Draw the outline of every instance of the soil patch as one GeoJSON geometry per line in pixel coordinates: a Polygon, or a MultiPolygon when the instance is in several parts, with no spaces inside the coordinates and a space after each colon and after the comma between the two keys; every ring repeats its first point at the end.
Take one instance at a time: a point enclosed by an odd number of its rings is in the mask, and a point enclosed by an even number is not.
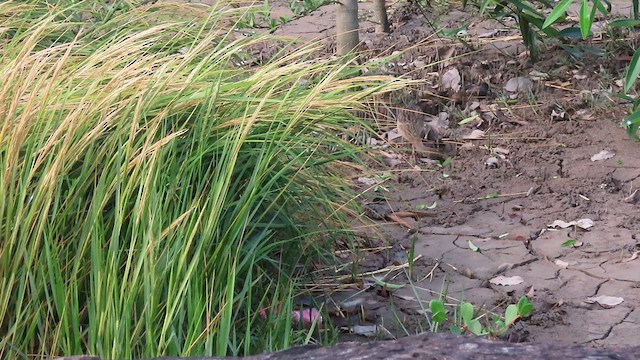
{"type": "MultiPolygon", "coordinates": [[[[362,50],[370,60],[402,50],[403,54],[383,67],[383,73],[406,76],[423,81],[411,91],[383,101],[384,116],[375,119],[380,129],[373,151],[389,165],[372,174],[358,174],[353,183],[362,190],[367,216],[378,220],[376,231],[362,230],[362,248],[357,258],[345,257],[345,262],[357,260],[362,283],[322,299],[334,325],[346,331],[341,339],[394,338],[429,330],[428,301],[445,295],[449,304],[467,301],[482,309],[486,319],[527,294],[535,307],[533,315],[518,322],[504,337],[509,340],[609,346],[638,344],[634,330],[640,320],[640,259],[636,259],[640,245],[640,220],[637,190],[640,161],[640,144],[629,139],[619,124],[629,109],[609,94],[618,92],[632,49],[612,41],[592,42],[595,47],[618,47],[614,56],[585,58],[580,63],[552,44],[544,48],[537,63],[531,65],[514,22],[486,20],[455,5],[443,16],[427,19],[414,7],[398,3],[391,10],[392,34],[375,34],[371,1],[360,2],[362,50]],[[452,161],[430,162],[419,159],[397,133],[395,114],[408,106],[418,106],[429,128],[439,133],[436,140],[458,148],[452,161]],[[463,42],[436,37],[429,21],[449,30],[464,26],[463,42]],[[574,225],[566,228],[550,227],[556,220],[570,222],[588,218],[594,224],[586,229],[574,225]],[[495,285],[496,276],[521,277],[521,284],[495,285]],[[616,305],[600,304],[591,298],[600,296],[620,298],[624,301],[616,305]],[[395,289],[379,285],[381,281],[403,286],[395,289]],[[408,253],[412,252],[415,260],[409,265],[408,253]]],[[[319,40],[325,43],[325,56],[333,53],[335,29],[334,5],[328,5],[279,27],[274,34],[296,37],[304,41],[319,40]]],[[[273,1],[274,14],[287,14],[288,0],[273,1]]],[[[625,13],[629,5],[613,2],[614,11],[625,13]]]]}

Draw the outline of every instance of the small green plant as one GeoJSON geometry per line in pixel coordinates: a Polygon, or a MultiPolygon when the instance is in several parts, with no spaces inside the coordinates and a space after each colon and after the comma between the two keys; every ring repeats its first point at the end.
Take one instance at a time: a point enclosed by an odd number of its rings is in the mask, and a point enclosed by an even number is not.
{"type": "Polygon", "coordinates": [[[508,305],[503,316],[495,314],[491,315],[491,322],[488,324],[481,322],[485,314],[478,315],[477,311],[471,303],[463,302],[456,306],[453,319],[449,318],[442,298],[431,300],[429,306],[431,313],[431,321],[435,323],[444,325],[449,321],[449,328],[451,332],[457,334],[470,333],[479,336],[488,336],[495,337],[503,335],[515,322],[522,318],[530,315],[533,311],[533,306],[526,296],[522,296],[517,303],[508,305]]]}
{"type": "Polygon", "coordinates": [[[328,4],[332,2],[331,0],[292,0],[289,5],[290,10],[297,16],[302,16],[314,11],[320,7],[324,5],[328,4]]]}

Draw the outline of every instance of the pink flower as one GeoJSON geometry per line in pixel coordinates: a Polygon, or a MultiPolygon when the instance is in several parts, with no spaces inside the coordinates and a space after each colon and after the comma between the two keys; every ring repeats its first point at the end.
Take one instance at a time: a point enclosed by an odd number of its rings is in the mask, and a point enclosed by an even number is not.
{"type": "Polygon", "coordinates": [[[298,311],[293,311],[291,315],[292,315],[292,322],[296,323],[300,323],[301,320],[303,325],[306,329],[310,329],[313,323],[313,322],[317,322],[319,327],[322,323],[323,319],[320,313],[317,309],[313,308],[309,309],[305,308],[298,311]]]}

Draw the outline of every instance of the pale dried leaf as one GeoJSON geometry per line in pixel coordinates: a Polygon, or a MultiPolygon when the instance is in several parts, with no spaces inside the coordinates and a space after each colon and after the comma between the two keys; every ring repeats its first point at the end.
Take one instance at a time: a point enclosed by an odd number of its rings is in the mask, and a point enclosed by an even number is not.
{"type": "Polygon", "coordinates": [[[555,228],[559,228],[564,229],[568,228],[572,226],[576,226],[585,230],[587,230],[594,226],[594,221],[588,218],[584,218],[576,221],[567,222],[560,220],[556,220],[551,224],[548,225],[548,227],[555,228]]]}
{"type": "Polygon", "coordinates": [[[380,184],[381,183],[385,181],[382,178],[378,177],[358,177],[356,181],[365,185],[371,186],[372,185],[380,184]]]}
{"type": "Polygon", "coordinates": [[[531,78],[531,80],[536,81],[546,80],[549,78],[549,74],[535,70],[532,70],[529,74],[531,78]]]}
{"type": "Polygon", "coordinates": [[[458,92],[461,88],[461,77],[459,72],[457,68],[451,68],[442,75],[441,82],[442,86],[444,90],[451,90],[454,92],[458,92]]]}
{"type": "Polygon", "coordinates": [[[605,149],[594,155],[590,158],[592,162],[606,160],[611,158],[615,156],[615,153],[609,150],[607,150],[605,149]]]}
{"type": "Polygon", "coordinates": [[[534,83],[529,79],[525,77],[516,77],[511,79],[505,84],[504,89],[509,92],[513,93],[525,91],[532,89],[534,83]]]}
{"type": "Polygon", "coordinates": [[[589,303],[597,303],[602,306],[605,307],[613,307],[618,305],[625,301],[622,297],[616,297],[604,295],[600,296],[594,297],[590,297],[585,300],[589,303]]]}
{"type": "Polygon", "coordinates": [[[594,221],[588,218],[584,218],[576,221],[576,226],[585,230],[587,230],[594,226],[594,221]]]}
{"type": "Polygon", "coordinates": [[[524,280],[519,276],[514,276],[508,277],[500,275],[489,280],[490,283],[495,285],[506,286],[511,286],[520,284],[524,282],[524,280]]]}
{"type": "Polygon", "coordinates": [[[472,140],[483,139],[485,136],[485,132],[481,130],[477,129],[474,129],[470,134],[462,136],[463,139],[472,140]]]}

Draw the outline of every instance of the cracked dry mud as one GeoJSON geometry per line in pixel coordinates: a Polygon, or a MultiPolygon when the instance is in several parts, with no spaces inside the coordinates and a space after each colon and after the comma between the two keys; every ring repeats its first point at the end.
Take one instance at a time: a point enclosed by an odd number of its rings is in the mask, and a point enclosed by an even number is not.
{"type": "MultiPolygon", "coordinates": [[[[599,59],[583,64],[562,62],[568,55],[557,49],[548,50],[534,67],[525,58],[501,55],[508,47],[522,52],[521,41],[493,42],[502,49],[492,55],[484,52],[460,58],[454,64],[472,80],[504,71],[503,80],[489,84],[493,92],[499,93],[505,79],[535,70],[552,73],[570,84],[566,90],[540,84],[533,89],[535,106],[525,110],[513,110],[520,123],[499,121],[485,129],[485,139],[477,141],[465,141],[452,137],[462,147],[449,168],[414,171],[408,166],[383,169],[394,174],[384,185],[389,191],[367,192],[368,206],[383,214],[402,211],[415,211],[417,205],[437,203],[436,210],[425,210],[430,216],[404,220],[416,231],[412,234],[396,222],[379,221],[379,236],[370,236],[362,244],[375,250],[362,249],[359,272],[373,271],[407,263],[407,252],[414,237],[416,262],[413,285],[389,292],[352,290],[333,294],[330,302],[353,307],[332,320],[335,326],[378,324],[391,331],[379,336],[390,338],[427,330],[423,309],[446,288],[449,297],[470,302],[485,309],[500,311],[523,295],[532,293],[533,315],[517,323],[506,336],[511,341],[529,341],[606,346],[638,345],[637,330],[640,325],[640,259],[628,261],[640,243],[640,214],[636,203],[624,201],[637,189],[640,173],[640,144],[629,139],[618,123],[626,114],[626,106],[614,104],[598,91],[606,74],[620,78],[627,63],[599,59]],[[590,111],[590,120],[549,119],[554,103],[590,111]],[[572,229],[549,230],[547,225],[557,220],[570,221],[589,217],[595,224],[589,231],[572,229]],[[600,295],[623,297],[625,302],[610,308],[586,302],[587,298],[600,295]],[[497,275],[520,276],[525,282],[514,286],[492,285],[489,280],[497,275]],[[490,167],[484,163],[495,146],[509,149],[505,159],[490,167]],[[612,159],[594,162],[589,158],[605,148],[616,153],[612,159]],[[583,90],[598,95],[588,102],[579,97],[583,90]],[[570,238],[583,243],[578,247],[561,246],[570,238]],[[577,72],[588,75],[587,79],[576,81],[571,78],[577,72]],[[569,263],[567,269],[557,266],[556,259],[569,263]],[[469,240],[482,251],[470,251],[469,240]],[[486,198],[490,193],[500,196],[486,198]]],[[[390,35],[372,34],[371,1],[361,3],[361,39],[366,49],[399,50],[410,47],[429,36],[431,31],[415,13],[396,11],[391,17],[394,22],[394,33],[390,35]]],[[[280,28],[276,33],[304,39],[325,39],[331,48],[334,18],[332,4],[280,28]]],[[[409,51],[397,62],[430,61],[429,54],[439,51],[437,47],[418,47],[409,51]]],[[[454,27],[475,15],[453,10],[441,20],[443,26],[454,27]]],[[[409,283],[401,270],[389,274],[386,279],[396,284],[409,283]]],[[[478,33],[495,27],[495,23],[478,21],[470,33],[478,33]]],[[[433,68],[422,71],[414,69],[412,77],[428,79],[433,68]]],[[[627,12],[629,4],[613,1],[614,11],[627,12]]],[[[275,3],[277,12],[287,11],[285,0],[275,3]]],[[[407,71],[396,67],[389,72],[400,74],[407,71]]],[[[533,102],[521,96],[519,105],[533,102]]],[[[344,335],[343,340],[359,339],[352,335],[344,335]]]]}

